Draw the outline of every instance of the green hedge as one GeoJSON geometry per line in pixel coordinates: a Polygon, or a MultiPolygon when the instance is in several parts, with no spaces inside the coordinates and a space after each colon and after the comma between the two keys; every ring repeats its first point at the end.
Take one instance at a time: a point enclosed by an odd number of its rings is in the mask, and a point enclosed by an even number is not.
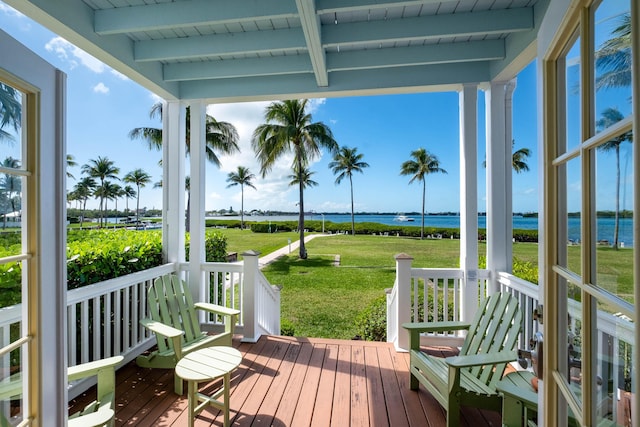
{"type": "MultiPolygon", "coordinates": [[[[77,230],[69,232],[67,238],[67,281],[68,289],[73,289],[154,267],[162,264],[162,240],[160,231],[152,230],[146,231],[101,229],[103,230],[77,230]]],[[[0,265],[0,307],[8,306],[20,302],[21,286],[21,262],[0,265]]],[[[207,230],[205,240],[206,260],[212,262],[225,262],[227,253],[227,237],[214,230],[207,230]]],[[[19,233],[0,233],[0,257],[21,254],[19,233]]],[[[189,237],[187,234],[186,250],[187,256],[189,252],[189,237]]]]}
{"type": "MultiPolygon", "coordinates": [[[[379,234],[386,233],[390,235],[394,235],[419,238],[421,234],[421,226],[389,225],[372,222],[356,222],[354,226],[356,234],[379,234]]],[[[258,233],[269,233],[287,231],[294,231],[298,229],[298,221],[275,221],[273,222],[250,222],[249,225],[252,231],[258,233]]],[[[460,239],[460,228],[424,227],[424,234],[425,238],[460,239]]],[[[513,229],[513,238],[518,242],[538,242],[538,230],[517,229],[513,229]]],[[[351,234],[351,222],[336,223],[329,221],[324,221],[324,232],[333,234],[340,233],[351,234]]],[[[305,229],[311,232],[323,232],[323,222],[320,220],[307,220],[304,224],[305,229]]],[[[478,229],[478,240],[486,240],[486,229],[478,229]]]]}

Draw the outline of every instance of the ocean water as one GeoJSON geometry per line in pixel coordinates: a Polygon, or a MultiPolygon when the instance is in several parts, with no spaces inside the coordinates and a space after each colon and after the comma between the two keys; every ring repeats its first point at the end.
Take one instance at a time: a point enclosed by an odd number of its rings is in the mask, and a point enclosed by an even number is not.
{"type": "MultiPolygon", "coordinates": [[[[354,222],[372,222],[389,225],[396,225],[420,227],[422,218],[418,215],[407,215],[415,220],[411,222],[402,222],[394,221],[395,215],[386,215],[368,214],[362,215],[355,214],[354,222]]],[[[425,220],[425,227],[460,228],[460,216],[436,215],[426,215],[425,220]]],[[[625,218],[619,220],[619,243],[625,247],[633,247],[633,219],[625,218]]],[[[614,218],[599,218],[597,224],[597,240],[612,242],[614,233],[614,218]]],[[[538,229],[538,218],[513,216],[513,229],[538,229]]],[[[568,239],[574,242],[580,242],[580,218],[568,218],[568,239]]],[[[297,215],[277,216],[251,216],[245,215],[245,221],[297,221],[297,215]]],[[[336,223],[351,222],[350,214],[324,214],[324,220],[336,223]]],[[[323,216],[319,214],[307,214],[304,219],[322,221],[323,216]]],[[[478,216],[478,228],[486,228],[486,216],[478,216]]],[[[226,216],[224,217],[207,217],[213,219],[240,219],[240,216],[226,216]]]]}

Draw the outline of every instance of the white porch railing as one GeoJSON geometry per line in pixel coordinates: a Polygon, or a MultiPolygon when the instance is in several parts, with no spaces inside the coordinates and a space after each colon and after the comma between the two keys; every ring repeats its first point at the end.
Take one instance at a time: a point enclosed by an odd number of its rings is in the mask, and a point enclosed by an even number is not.
{"type": "MultiPolygon", "coordinates": [[[[126,363],[154,345],[156,339],[138,322],[147,316],[147,289],[156,278],[166,274],[184,271],[186,265],[166,264],[161,266],[69,291],[67,295],[67,322],[68,362],[70,366],[116,355],[123,355],[126,363]]],[[[272,286],[258,268],[258,253],[248,252],[243,262],[233,263],[204,263],[201,268],[205,279],[202,284],[205,295],[209,296],[209,302],[240,309],[242,313],[236,331],[249,341],[257,341],[261,334],[280,335],[280,299],[279,288],[272,286]]],[[[23,307],[19,304],[0,309],[0,345],[4,347],[11,342],[11,331],[19,329],[23,307]]],[[[68,395],[73,398],[95,383],[94,378],[71,385],[68,395]]],[[[0,357],[0,372],[8,372],[11,365],[10,354],[0,357]]],[[[203,328],[214,328],[222,323],[214,317],[203,320],[203,328]]]]}
{"type": "MultiPolygon", "coordinates": [[[[465,284],[464,272],[460,269],[427,269],[411,267],[412,258],[404,253],[396,257],[396,280],[393,288],[387,290],[387,341],[394,343],[398,350],[407,350],[408,334],[401,326],[404,322],[429,322],[446,320],[454,321],[462,318],[462,294],[469,289],[478,295],[477,300],[488,292],[488,282],[491,273],[486,270],[477,270],[477,289],[474,280],[465,284]]],[[[623,390],[628,386],[623,383],[631,368],[631,358],[630,353],[637,350],[625,344],[634,344],[634,324],[623,315],[610,313],[603,310],[597,310],[598,347],[596,355],[600,355],[597,365],[597,374],[602,380],[602,384],[612,384],[612,390],[623,390]],[[627,351],[626,355],[619,353],[623,350],[627,351]]],[[[530,341],[541,326],[533,319],[533,311],[539,304],[538,286],[508,273],[500,272],[496,276],[501,290],[510,293],[518,298],[523,315],[523,322],[517,345],[518,349],[530,349],[530,341]]],[[[581,305],[578,301],[569,300],[568,312],[571,318],[568,329],[577,335],[580,329],[581,305]]],[[[456,345],[459,335],[449,334],[426,334],[422,337],[429,345],[439,345],[438,341],[447,340],[445,345],[456,345]]]]}

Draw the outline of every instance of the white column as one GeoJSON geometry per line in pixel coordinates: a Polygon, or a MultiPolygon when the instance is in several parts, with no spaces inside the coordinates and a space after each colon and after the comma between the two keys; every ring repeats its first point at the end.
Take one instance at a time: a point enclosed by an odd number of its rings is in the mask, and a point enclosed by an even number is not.
{"type": "Polygon", "coordinates": [[[409,332],[402,327],[402,323],[407,323],[411,321],[411,272],[413,257],[403,253],[395,256],[396,264],[397,303],[396,306],[397,310],[394,314],[396,317],[397,337],[396,350],[401,351],[409,351],[409,332]]]}
{"type": "Polygon", "coordinates": [[[243,328],[243,335],[242,342],[249,342],[253,343],[257,342],[260,337],[256,323],[258,307],[256,307],[256,289],[257,273],[259,270],[259,258],[260,252],[252,250],[241,253],[243,260],[243,267],[242,306],[241,313],[243,328]]]}
{"type": "Polygon", "coordinates": [[[511,121],[511,95],[514,86],[509,82],[492,82],[486,93],[486,143],[487,177],[486,181],[487,189],[487,267],[491,272],[492,276],[489,289],[489,293],[496,292],[499,288],[496,273],[500,271],[511,272],[512,259],[511,252],[512,237],[511,174],[512,161],[511,150],[512,143],[510,137],[511,121]]]}
{"type": "Polygon", "coordinates": [[[185,256],[185,140],[186,136],[185,117],[185,107],[176,101],[164,103],[162,116],[163,132],[163,139],[162,143],[163,151],[163,251],[164,262],[185,262],[185,256]]]}
{"type": "Polygon", "coordinates": [[[200,266],[205,260],[204,235],[205,223],[204,219],[205,213],[205,128],[206,103],[199,101],[190,104],[190,232],[189,271],[189,281],[191,289],[198,301],[204,301],[204,277],[200,266]]]}
{"type": "Polygon", "coordinates": [[[460,266],[464,273],[464,282],[462,286],[460,299],[461,307],[461,321],[470,321],[474,316],[478,306],[478,282],[477,278],[478,260],[478,228],[477,177],[477,85],[464,85],[459,94],[460,157],[460,266]]]}

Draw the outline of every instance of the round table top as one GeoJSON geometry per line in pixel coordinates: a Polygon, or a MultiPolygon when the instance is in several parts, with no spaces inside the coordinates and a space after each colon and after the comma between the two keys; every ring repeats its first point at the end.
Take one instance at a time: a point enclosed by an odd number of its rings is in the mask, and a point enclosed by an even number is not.
{"type": "Polygon", "coordinates": [[[242,360],[242,355],[237,349],[225,346],[215,346],[192,352],[183,357],[176,365],[175,372],[181,378],[188,381],[206,381],[211,380],[229,373],[239,366],[242,360]]]}

